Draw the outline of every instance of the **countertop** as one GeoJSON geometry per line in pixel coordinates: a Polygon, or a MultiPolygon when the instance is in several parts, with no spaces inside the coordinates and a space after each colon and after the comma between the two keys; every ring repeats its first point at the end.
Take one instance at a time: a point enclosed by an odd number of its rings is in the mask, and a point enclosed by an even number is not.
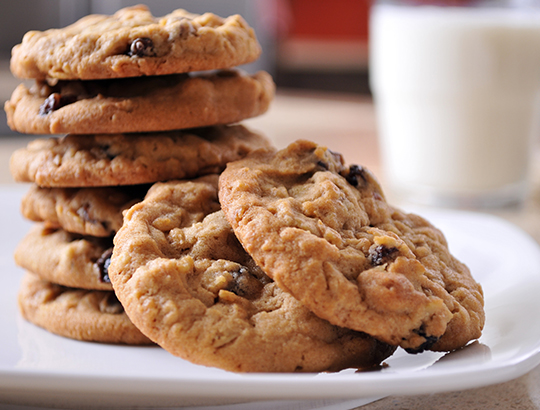
{"type": "MultiPolygon", "coordinates": [[[[367,97],[357,97],[329,94],[315,94],[280,91],[269,112],[261,117],[245,121],[245,124],[266,134],[280,149],[296,139],[308,139],[327,146],[334,151],[343,153],[347,163],[361,164],[372,170],[379,178],[384,188],[384,179],[379,162],[379,152],[377,144],[377,132],[373,102],[367,97]]],[[[385,398],[361,407],[362,410],[397,409],[401,410],[410,409],[420,410],[427,409],[540,409],[540,366],[525,375],[505,383],[476,389],[418,396],[394,396],[385,398]]],[[[513,208],[483,210],[507,220],[520,227],[540,243],[540,167],[533,172],[533,191],[524,206],[513,208]]],[[[37,136],[20,135],[0,136],[0,184],[13,184],[9,173],[9,157],[14,150],[25,145],[37,136]]],[[[387,192],[390,202],[393,198],[392,193],[387,192]]]]}

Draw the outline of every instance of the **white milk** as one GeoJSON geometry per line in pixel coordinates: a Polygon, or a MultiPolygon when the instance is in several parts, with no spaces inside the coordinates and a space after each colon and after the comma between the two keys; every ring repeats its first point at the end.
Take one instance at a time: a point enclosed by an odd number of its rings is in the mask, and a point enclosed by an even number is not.
{"type": "Polygon", "coordinates": [[[371,84],[377,111],[385,176],[390,188],[418,202],[429,202],[448,205],[496,205],[522,199],[526,192],[532,139],[538,135],[540,92],[540,11],[525,12],[505,9],[465,8],[453,7],[441,8],[425,6],[413,7],[380,5],[373,8],[371,23],[370,66],[371,84]]]}

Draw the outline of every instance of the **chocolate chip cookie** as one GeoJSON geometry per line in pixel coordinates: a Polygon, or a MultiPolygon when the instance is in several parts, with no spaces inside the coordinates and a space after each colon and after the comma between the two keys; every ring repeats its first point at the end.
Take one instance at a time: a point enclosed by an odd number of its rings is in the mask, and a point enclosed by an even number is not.
{"type": "Polygon", "coordinates": [[[271,145],[268,139],[240,125],[219,126],[178,131],[128,134],[68,135],[61,138],[37,139],[29,143],[27,147],[15,151],[11,156],[10,171],[16,182],[33,182],[42,187],[88,187],[142,184],[178,178],[188,178],[221,171],[228,162],[241,158],[253,150],[271,145]]]}
{"type": "Polygon", "coordinates": [[[251,76],[239,71],[226,70],[211,74],[187,74],[105,80],[77,81],[39,80],[30,89],[23,83],[15,90],[10,100],[5,103],[8,125],[15,131],[34,134],[60,134],[123,133],[173,130],[233,123],[262,114],[267,110],[274,95],[275,86],[269,73],[261,71],[251,76]]]}
{"type": "Polygon", "coordinates": [[[21,201],[21,213],[27,219],[38,222],[44,222],[48,228],[61,228],[69,232],[100,237],[110,237],[122,226],[122,211],[127,209],[135,203],[143,199],[150,185],[141,185],[110,187],[84,188],[42,188],[36,185],[32,185],[21,201]]]}
{"type": "Polygon", "coordinates": [[[239,240],[258,265],[284,290],[290,293],[320,317],[336,325],[365,332],[387,343],[400,346],[413,353],[428,349],[447,351],[462,347],[469,341],[479,337],[484,323],[483,296],[481,286],[474,281],[467,267],[451,255],[443,234],[421,217],[400,211],[388,204],[378,183],[368,170],[357,165],[346,166],[341,155],[308,141],[299,141],[280,151],[261,150],[241,160],[229,164],[220,177],[219,198],[225,214],[239,240]]]}
{"type": "Polygon", "coordinates": [[[11,68],[14,75],[22,78],[97,79],[174,74],[187,72],[231,68],[254,61],[260,56],[261,49],[253,30],[239,14],[224,19],[211,13],[198,15],[179,9],[161,18],[154,17],[145,5],[123,8],[111,16],[94,14],[84,17],[66,28],[27,32],[21,43],[12,49],[11,68]]]}
{"type": "Polygon", "coordinates": [[[108,274],[108,267],[112,250],[112,237],[102,238],[73,234],[60,229],[50,229],[41,224],[35,224],[17,246],[14,255],[15,262],[20,266],[44,279],[64,286],[78,288],[98,290],[112,290],[108,274]]]}
{"type": "Polygon", "coordinates": [[[155,184],[149,191],[144,201],[135,205],[125,213],[125,223],[115,237],[115,245],[109,271],[113,286],[128,315],[144,334],[173,354],[198,364],[243,372],[277,372],[338,370],[349,367],[367,368],[377,365],[395,349],[364,334],[335,326],[317,317],[289,294],[283,291],[260,269],[243,249],[221,211],[217,195],[217,174],[192,181],[174,181],[155,184]]]}
{"type": "Polygon", "coordinates": [[[153,344],[131,322],[112,291],[93,291],[68,288],[48,282],[30,273],[26,273],[22,281],[18,297],[20,311],[26,320],[51,332],[56,334],[78,340],[136,345],[153,344]]]}

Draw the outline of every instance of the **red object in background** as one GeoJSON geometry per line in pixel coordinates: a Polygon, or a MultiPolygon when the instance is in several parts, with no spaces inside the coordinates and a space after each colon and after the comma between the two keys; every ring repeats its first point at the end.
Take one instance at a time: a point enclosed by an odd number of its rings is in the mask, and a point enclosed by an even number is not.
{"type": "Polygon", "coordinates": [[[367,42],[369,27],[369,13],[371,4],[371,0],[288,0],[290,8],[291,20],[288,36],[295,38],[326,40],[358,40],[367,42]]]}
{"type": "Polygon", "coordinates": [[[408,3],[413,4],[429,5],[450,6],[461,6],[473,4],[479,1],[475,0],[407,0],[408,3]]]}

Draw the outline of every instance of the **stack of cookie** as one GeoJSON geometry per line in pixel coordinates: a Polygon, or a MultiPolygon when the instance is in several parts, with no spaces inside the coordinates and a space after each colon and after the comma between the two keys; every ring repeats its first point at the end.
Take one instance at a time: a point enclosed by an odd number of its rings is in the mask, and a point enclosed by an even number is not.
{"type": "Polygon", "coordinates": [[[275,85],[266,71],[249,75],[234,67],[257,60],[261,49],[252,30],[238,14],[224,19],[210,13],[199,15],[177,10],[162,18],[155,18],[145,6],[124,8],[112,16],[90,15],[65,28],[27,33],[22,42],[13,49],[11,67],[14,76],[36,80],[33,86],[20,85],[5,106],[10,127],[20,132],[35,134],[68,134],[64,136],[37,139],[12,155],[11,171],[15,181],[33,183],[22,203],[22,214],[37,224],[19,245],[15,255],[16,263],[28,271],[21,286],[19,301],[22,314],[28,320],[55,333],[82,340],[135,344],[152,343],[130,321],[116,298],[107,273],[115,233],[122,225],[122,211],[141,200],[152,183],[221,172],[228,162],[241,158],[253,150],[271,145],[267,139],[238,124],[241,120],[265,113],[273,97],[275,85]]]}

